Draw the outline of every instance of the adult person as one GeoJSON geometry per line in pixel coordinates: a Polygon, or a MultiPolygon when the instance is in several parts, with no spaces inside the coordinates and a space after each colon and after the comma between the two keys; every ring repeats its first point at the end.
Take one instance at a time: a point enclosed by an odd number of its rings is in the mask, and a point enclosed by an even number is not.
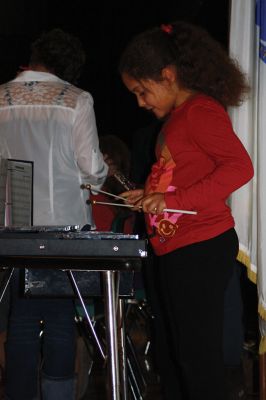
{"type": "Polygon", "coordinates": [[[121,57],[120,72],[125,86],[136,96],[139,106],[151,111],[159,119],[165,119],[156,143],[156,160],[146,181],[145,188],[126,192],[122,194],[128,203],[135,205],[137,210],[141,204],[146,217],[146,224],[151,244],[158,257],[158,266],[160,277],[160,290],[158,294],[164,313],[164,326],[169,342],[171,364],[164,364],[165,371],[172,369],[175,386],[172,393],[164,398],[186,400],[226,400],[227,396],[224,373],[223,334],[224,312],[224,292],[232,273],[238,251],[238,240],[234,227],[234,220],[226,201],[229,195],[251,179],[253,175],[253,167],[249,156],[233,129],[225,107],[240,104],[248,90],[244,74],[220,46],[206,31],[188,23],[177,21],[168,25],[163,25],[137,35],[127,46],[121,57]],[[195,215],[170,210],[180,210],[197,211],[195,215]]]}
{"type": "MultiPolygon", "coordinates": [[[[14,79],[0,86],[0,142],[3,152],[8,158],[33,161],[34,165],[33,204],[33,225],[82,225],[89,224],[94,227],[90,207],[86,204],[87,194],[79,188],[82,182],[86,182],[100,188],[106,177],[108,168],[99,149],[98,137],[92,98],[89,93],[75,86],[85,60],[85,53],[78,38],[60,29],[54,29],[44,33],[32,44],[29,67],[14,79]]],[[[42,347],[41,391],[43,400],[74,400],[75,327],[75,311],[71,299],[26,299],[18,296],[19,277],[17,273],[12,283],[11,306],[6,351],[6,397],[11,400],[32,400],[37,398],[40,352],[40,320],[43,320],[44,328],[42,347]]]]}

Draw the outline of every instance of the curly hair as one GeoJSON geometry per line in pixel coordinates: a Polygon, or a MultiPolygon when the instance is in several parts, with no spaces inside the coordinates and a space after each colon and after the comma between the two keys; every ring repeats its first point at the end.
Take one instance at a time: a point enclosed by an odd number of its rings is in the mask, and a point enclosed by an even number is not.
{"type": "Polygon", "coordinates": [[[81,71],[86,59],[86,55],[81,43],[78,38],[57,28],[43,34],[35,41],[31,44],[31,50],[30,65],[36,65],[40,64],[44,66],[49,70],[62,79],[72,83],[76,82],[80,75],[81,71]]]}
{"type": "Polygon", "coordinates": [[[162,69],[170,65],[175,66],[177,74],[177,78],[180,85],[187,89],[203,93],[214,98],[221,103],[224,107],[240,105],[245,98],[250,89],[245,75],[235,60],[230,58],[219,42],[213,39],[204,29],[189,23],[181,21],[175,21],[164,29],[159,27],[148,30],[135,36],[125,49],[120,59],[119,68],[120,75],[125,73],[137,80],[144,79],[152,79],[160,82],[162,69]]]}
{"type": "MultiPolygon", "coordinates": [[[[121,139],[117,136],[112,134],[107,134],[103,136],[99,136],[99,145],[102,153],[107,154],[109,158],[113,161],[118,171],[124,175],[127,179],[129,177],[130,169],[130,165],[131,153],[126,143],[121,139]]],[[[114,176],[108,176],[104,184],[108,191],[114,194],[118,194],[124,191],[125,189],[114,176]]]]}

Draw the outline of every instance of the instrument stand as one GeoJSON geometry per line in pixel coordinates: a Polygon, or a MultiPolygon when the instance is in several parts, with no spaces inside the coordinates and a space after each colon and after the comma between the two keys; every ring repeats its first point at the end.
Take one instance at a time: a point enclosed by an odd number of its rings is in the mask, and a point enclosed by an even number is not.
{"type": "Polygon", "coordinates": [[[105,282],[105,299],[107,299],[105,309],[105,315],[109,316],[104,323],[107,325],[104,329],[107,341],[107,348],[111,349],[106,356],[95,331],[95,324],[92,324],[91,318],[88,313],[77,284],[73,275],[73,271],[67,271],[74,287],[74,289],[81,303],[85,315],[85,319],[92,334],[93,341],[96,341],[97,346],[104,361],[109,361],[109,366],[108,389],[112,399],[120,399],[127,400],[131,399],[138,400],[143,400],[143,393],[147,385],[139,364],[134,345],[129,335],[126,331],[125,321],[127,300],[122,298],[118,298],[117,281],[116,277],[117,271],[108,271],[108,277],[103,271],[105,282]],[[114,279],[114,284],[110,284],[110,279],[114,279]]]}
{"type": "MultiPolygon", "coordinates": [[[[14,267],[32,270],[39,270],[46,269],[68,271],[68,275],[85,313],[93,337],[104,360],[107,364],[108,382],[108,400],[122,400],[121,392],[127,393],[126,383],[125,358],[121,365],[121,377],[123,381],[120,386],[120,377],[117,315],[118,301],[120,293],[116,284],[116,276],[119,283],[119,289],[121,289],[121,278],[123,272],[133,272],[140,267],[142,258],[147,257],[147,245],[146,240],[139,239],[137,235],[132,235],[109,232],[86,232],[67,230],[63,227],[53,227],[27,226],[23,227],[3,227],[0,233],[0,261],[2,266],[12,269],[7,276],[9,281],[14,267]],[[106,348],[105,352],[97,336],[78,287],[77,282],[73,274],[73,270],[83,272],[98,272],[102,278],[103,296],[105,304],[106,348]]],[[[120,343],[125,343],[123,332],[120,336],[120,343]]],[[[39,291],[38,286],[31,285],[33,294],[36,287],[39,291]]]]}
{"type": "MultiPolygon", "coordinates": [[[[120,400],[120,378],[119,373],[118,350],[118,335],[116,315],[116,301],[115,278],[115,271],[108,270],[101,272],[103,279],[103,283],[105,298],[105,306],[106,328],[107,354],[105,354],[98,338],[82,297],[77,284],[73,275],[73,270],[67,270],[69,277],[74,287],[74,289],[80,301],[88,323],[94,339],[103,358],[109,364],[108,373],[108,378],[109,398],[115,400],[120,400]]],[[[123,380],[123,387],[126,393],[128,389],[125,389],[126,381],[123,380]]],[[[126,374],[124,368],[121,373],[126,374]]],[[[126,400],[126,397],[122,398],[126,400]]]]}
{"type": "MultiPolygon", "coordinates": [[[[127,301],[122,298],[118,298],[117,281],[116,277],[117,271],[101,271],[105,297],[105,321],[106,327],[105,331],[106,339],[106,348],[104,348],[95,330],[95,325],[92,321],[85,304],[72,270],[65,270],[73,286],[73,289],[78,297],[85,315],[85,318],[92,336],[93,341],[95,342],[103,360],[108,364],[108,398],[114,400],[130,400],[129,389],[134,400],[143,400],[143,393],[146,383],[140,368],[134,346],[130,337],[126,332],[125,321],[126,314],[125,310],[127,301]]],[[[6,273],[2,282],[0,294],[0,302],[2,301],[14,271],[14,268],[6,268],[6,273]]]]}

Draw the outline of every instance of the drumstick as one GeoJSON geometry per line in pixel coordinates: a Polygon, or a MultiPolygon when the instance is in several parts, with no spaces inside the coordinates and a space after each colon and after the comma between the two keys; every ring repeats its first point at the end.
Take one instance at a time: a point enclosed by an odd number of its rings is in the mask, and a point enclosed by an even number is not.
{"type": "MultiPolygon", "coordinates": [[[[87,200],[87,204],[95,204],[104,205],[117,206],[122,207],[133,208],[134,206],[135,205],[126,204],[122,204],[107,202],[98,201],[94,200],[90,201],[92,200],[87,200]]],[[[139,208],[142,208],[142,206],[139,206],[139,208]]]]}
{"type": "Polygon", "coordinates": [[[105,194],[109,196],[113,197],[117,199],[123,200],[124,201],[125,199],[123,197],[116,195],[113,194],[96,188],[93,185],[89,184],[83,184],[80,186],[82,190],[83,189],[92,190],[99,193],[105,194]]]}
{"type": "Polygon", "coordinates": [[[196,215],[197,215],[197,212],[195,211],[183,210],[175,209],[171,209],[165,208],[167,209],[163,209],[163,212],[179,213],[187,214],[196,215]]]}
{"type": "MultiPolygon", "coordinates": [[[[90,200],[86,203],[93,204],[107,205],[116,206],[132,208],[136,206],[129,204],[122,204],[105,202],[95,201],[97,200],[90,201],[90,200]]],[[[167,209],[163,209],[163,212],[179,213],[196,215],[197,213],[196,211],[192,211],[175,209],[171,209],[165,208],[167,209]]],[[[142,208],[141,204],[139,207],[140,208],[142,208]]]]}

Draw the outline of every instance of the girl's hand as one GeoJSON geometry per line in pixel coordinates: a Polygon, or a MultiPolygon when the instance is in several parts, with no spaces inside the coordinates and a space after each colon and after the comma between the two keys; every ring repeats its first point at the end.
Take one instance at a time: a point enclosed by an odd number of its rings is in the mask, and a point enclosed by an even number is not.
{"type": "Polygon", "coordinates": [[[152,193],[147,196],[143,197],[144,193],[144,189],[136,189],[121,193],[120,195],[124,198],[126,203],[134,205],[133,210],[143,211],[144,212],[154,214],[161,214],[166,207],[166,204],[164,198],[164,193],[152,193]]]}
{"type": "Polygon", "coordinates": [[[142,199],[144,194],[144,190],[142,189],[135,189],[133,190],[127,191],[120,194],[120,196],[124,198],[126,204],[127,203],[135,206],[131,209],[140,211],[141,199],[142,199]]]}
{"type": "Polygon", "coordinates": [[[152,193],[142,199],[141,203],[143,211],[147,213],[155,214],[159,214],[163,212],[163,211],[166,207],[166,204],[164,198],[164,193],[152,193]]]}

